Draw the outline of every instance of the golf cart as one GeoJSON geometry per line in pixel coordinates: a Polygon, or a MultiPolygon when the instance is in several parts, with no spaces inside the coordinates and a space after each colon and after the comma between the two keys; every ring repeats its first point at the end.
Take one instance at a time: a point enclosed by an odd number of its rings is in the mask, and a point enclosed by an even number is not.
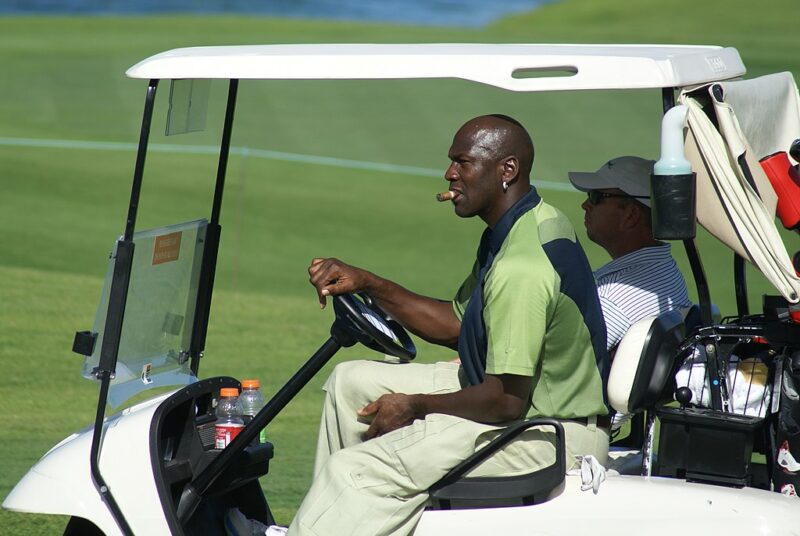
{"type": "Polygon", "coordinates": [[[220,213],[239,83],[250,80],[459,78],[518,92],[660,88],[664,111],[662,173],[653,177],[654,228],[659,238],[683,241],[700,298],[695,311],[670,313],[635,324],[617,349],[608,386],[609,402],[619,413],[633,415],[630,435],[616,445],[604,482],[601,468],[567,476],[562,429],[557,420],[541,419],[515,425],[436,484],[415,534],[551,534],[616,533],[629,525],[649,534],[671,534],[689,528],[713,528],[729,534],[786,534],[800,530],[798,498],[775,492],[798,451],[796,388],[800,385],[800,282],[774,223],[776,205],[785,227],[798,229],[800,173],[785,154],[800,132],[797,90],[789,75],[739,82],[746,72],[736,49],[686,46],[508,45],[272,45],[177,49],[153,56],[128,69],[128,77],[149,80],[126,226],[113,250],[94,328],[75,335],[74,351],[87,356],[82,373],[100,383],[95,424],[67,438],[44,455],[7,497],[2,506],[13,511],[71,515],[65,534],[221,534],[223,514],[232,507],[266,524],[275,522],[259,482],[279,453],[257,436],[340,348],[359,342],[376,351],[410,360],[416,352],[407,334],[366,297],[346,296],[334,299],[335,318],[328,339],[224,450],[214,448],[214,405],[221,388],[241,386],[231,377],[198,378],[198,367],[205,345],[220,235],[220,213]],[[178,133],[195,129],[201,120],[209,78],[228,81],[228,93],[215,191],[209,218],[138,232],[136,221],[156,92],[162,80],[171,81],[167,131],[178,133]],[[551,426],[559,439],[555,464],[530,475],[502,479],[468,478],[470,468],[526,428],[535,425],[551,426]],[[716,318],[700,256],[693,241],[697,220],[734,251],[738,315],[723,322],[716,318]],[[744,274],[745,260],[761,271],[777,291],[756,315],[749,311],[744,274]],[[736,398],[744,364],[751,366],[744,405],[736,398]],[[117,406],[134,397],[145,400],[106,418],[106,405],[117,406]],[[752,412],[748,394],[758,392],[758,403],[752,412]],[[679,386],[680,371],[695,375],[679,386]],[[789,455],[778,460],[784,441],[789,455]]]}

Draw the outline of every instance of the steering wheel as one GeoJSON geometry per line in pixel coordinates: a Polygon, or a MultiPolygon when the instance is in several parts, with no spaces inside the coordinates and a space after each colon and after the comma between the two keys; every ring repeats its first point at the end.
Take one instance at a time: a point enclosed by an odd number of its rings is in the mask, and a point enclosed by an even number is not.
{"type": "Polygon", "coordinates": [[[416,355],[415,345],[406,331],[398,322],[392,319],[367,294],[345,294],[334,296],[333,303],[336,320],[331,329],[332,334],[336,339],[349,338],[379,352],[395,356],[405,360],[413,360],[416,355]]]}

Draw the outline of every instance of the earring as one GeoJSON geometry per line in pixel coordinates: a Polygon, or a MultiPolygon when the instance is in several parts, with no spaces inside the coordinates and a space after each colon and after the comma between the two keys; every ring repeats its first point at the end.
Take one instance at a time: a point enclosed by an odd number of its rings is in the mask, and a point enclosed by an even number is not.
{"type": "Polygon", "coordinates": [[[508,188],[509,187],[508,182],[504,181],[502,183],[502,188],[504,193],[507,192],[508,188]]]}

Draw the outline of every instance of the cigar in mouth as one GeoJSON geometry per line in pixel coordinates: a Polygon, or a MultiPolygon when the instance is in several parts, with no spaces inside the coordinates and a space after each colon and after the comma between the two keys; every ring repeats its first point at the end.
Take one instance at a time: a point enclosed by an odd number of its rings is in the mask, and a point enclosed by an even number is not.
{"type": "Polygon", "coordinates": [[[438,193],[436,195],[436,199],[437,201],[442,202],[452,200],[455,196],[455,192],[449,190],[444,192],[438,193]]]}

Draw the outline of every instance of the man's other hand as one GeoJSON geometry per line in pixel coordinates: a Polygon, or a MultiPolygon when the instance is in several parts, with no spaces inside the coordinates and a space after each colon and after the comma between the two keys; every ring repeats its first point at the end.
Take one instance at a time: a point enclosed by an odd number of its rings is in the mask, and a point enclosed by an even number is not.
{"type": "Polygon", "coordinates": [[[410,424],[421,415],[414,395],[409,395],[400,393],[384,394],[379,398],[358,411],[358,415],[362,417],[372,416],[372,422],[365,435],[366,440],[382,435],[410,424]]]}

